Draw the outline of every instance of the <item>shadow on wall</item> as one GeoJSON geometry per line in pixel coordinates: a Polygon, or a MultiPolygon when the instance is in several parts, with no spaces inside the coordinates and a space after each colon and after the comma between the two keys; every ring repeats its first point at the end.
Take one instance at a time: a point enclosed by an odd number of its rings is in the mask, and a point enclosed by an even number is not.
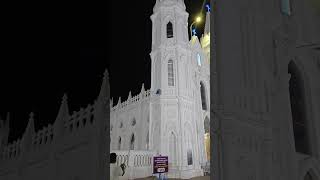
{"type": "MultiPolygon", "coordinates": [[[[50,125],[35,133],[34,122],[34,116],[31,112],[29,120],[26,130],[21,139],[17,140],[7,145],[7,140],[9,131],[8,126],[1,126],[0,137],[0,179],[12,180],[21,179],[32,180],[55,179],[71,179],[76,180],[85,179],[104,179],[107,175],[107,159],[105,155],[109,149],[106,139],[108,130],[106,120],[110,119],[109,99],[110,95],[109,79],[107,69],[104,74],[103,80],[99,95],[92,105],[89,105],[70,115],[66,95],[63,96],[61,105],[56,119],[53,125],[50,125]]],[[[4,125],[8,124],[9,118],[4,122],[0,123],[4,125]]]]}

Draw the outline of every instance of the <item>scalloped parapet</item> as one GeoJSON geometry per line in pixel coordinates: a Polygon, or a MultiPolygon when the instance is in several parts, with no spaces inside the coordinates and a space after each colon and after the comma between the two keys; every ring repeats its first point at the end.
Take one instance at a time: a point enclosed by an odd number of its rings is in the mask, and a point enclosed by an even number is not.
{"type": "Polygon", "coordinates": [[[19,139],[15,141],[14,141],[11,143],[5,146],[1,149],[0,156],[0,160],[8,160],[15,159],[19,157],[21,153],[21,140],[19,139]]]}
{"type": "Polygon", "coordinates": [[[71,133],[78,130],[78,129],[83,128],[89,125],[89,124],[93,124],[94,120],[94,109],[95,111],[94,105],[88,105],[85,109],[81,108],[80,111],[76,112],[73,113],[64,124],[65,130],[67,132],[71,133]]]}
{"type": "Polygon", "coordinates": [[[112,107],[111,106],[111,111],[115,111],[120,110],[127,107],[128,106],[133,104],[140,103],[142,101],[150,98],[151,92],[150,90],[145,90],[147,91],[142,91],[141,93],[137,95],[132,97],[125,101],[112,107]]]}
{"type": "Polygon", "coordinates": [[[45,145],[51,144],[53,141],[53,135],[54,137],[53,131],[53,127],[50,123],[47,127],[44,127],[33,135],[32,140],[32,148],[35,149],[40,148],[45,145]]]}

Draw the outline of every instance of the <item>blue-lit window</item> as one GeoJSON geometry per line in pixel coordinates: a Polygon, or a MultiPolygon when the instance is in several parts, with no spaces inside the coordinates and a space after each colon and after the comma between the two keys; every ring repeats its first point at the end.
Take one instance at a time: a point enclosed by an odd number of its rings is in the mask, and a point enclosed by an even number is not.
{"type": "Polygon", "coordinates": [[[201,66],[201,57],[199,53],[197,55],[197,60],[198,66],[201,66]]]}
{"type": "Polygon", "coordinates": [[[281,12],[287,15],[291,15],[291,7],[290,0],[281,0],[281,12]]]}

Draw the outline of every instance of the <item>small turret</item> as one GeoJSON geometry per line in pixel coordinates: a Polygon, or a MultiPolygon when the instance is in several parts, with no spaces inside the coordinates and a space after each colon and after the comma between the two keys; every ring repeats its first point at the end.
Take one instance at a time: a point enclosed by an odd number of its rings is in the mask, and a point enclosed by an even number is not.
{"type": "Polygon", "coordinates": [[[35,133],[34,120],[34,114],[32,111],[29,116],[29,121],[26,129],[24,135],[23,133],[22,142],[22,151],[24,152],[28,152],[30,149],[31,144],[32,146],[32,138],[35,133]]]}
{"type": "Polygon", "coordinates": [[[111,98],[110,101],[110,108],[114,107],[113,106],[113,98],[111,98]]]}
{"type": "Polygon", "coordinates": [[[100,92],[98,97],[98,101],[99,101],[104,104],[106,103],[107,99],[110,95],[110,88],[108,84],[107,84],[109,80],[109,75],[107,69],[106,69],[104,73],[103,81],[101,87],[100,92]]]}
{"type": "Polygon", "coordinates": [[[145,92],[144,83],[142,83],[141,92],[145,92]]]}
{"type": "Polygon", "coordinates": [[[120,106],[121,102],[121,97],[119,97],[118,101],[117,106],[120,106]]]}
{"type": "Polygon", "coordinates": [[[130,101],[131,97],[132,99],[131,91],[129,91],[128,99],[126,100],[130,101]]]}
{"type": "Polygon", "coordinates": [[[210,13],[211,9],[209,4],[206,4],[206,10],[207,8],[206,16],[205,27],[204,31],[204,35],[206,35],[210,34],[210,13]]]}
{"type": "Polygon", "coordinates": [[[69,116],[69,111],[67,99],[67,95],[65,93],[62,98],[62,100],[56,120],[54,124],[54,134],[57,136],[59,136],[63,134],[65,121],[66,121],[69,116]]]}

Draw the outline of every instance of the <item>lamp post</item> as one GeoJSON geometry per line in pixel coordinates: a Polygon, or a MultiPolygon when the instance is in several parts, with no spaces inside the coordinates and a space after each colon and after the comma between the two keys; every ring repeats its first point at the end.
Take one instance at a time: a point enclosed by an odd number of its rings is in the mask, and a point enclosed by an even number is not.
{"type": "Polygon", "coordinates": [[[190,35],[192,39],[192,26],[196,23],[197,23],[201,22],[201,18],[199,15],[194,22],[190,25],[190,35]]]}

